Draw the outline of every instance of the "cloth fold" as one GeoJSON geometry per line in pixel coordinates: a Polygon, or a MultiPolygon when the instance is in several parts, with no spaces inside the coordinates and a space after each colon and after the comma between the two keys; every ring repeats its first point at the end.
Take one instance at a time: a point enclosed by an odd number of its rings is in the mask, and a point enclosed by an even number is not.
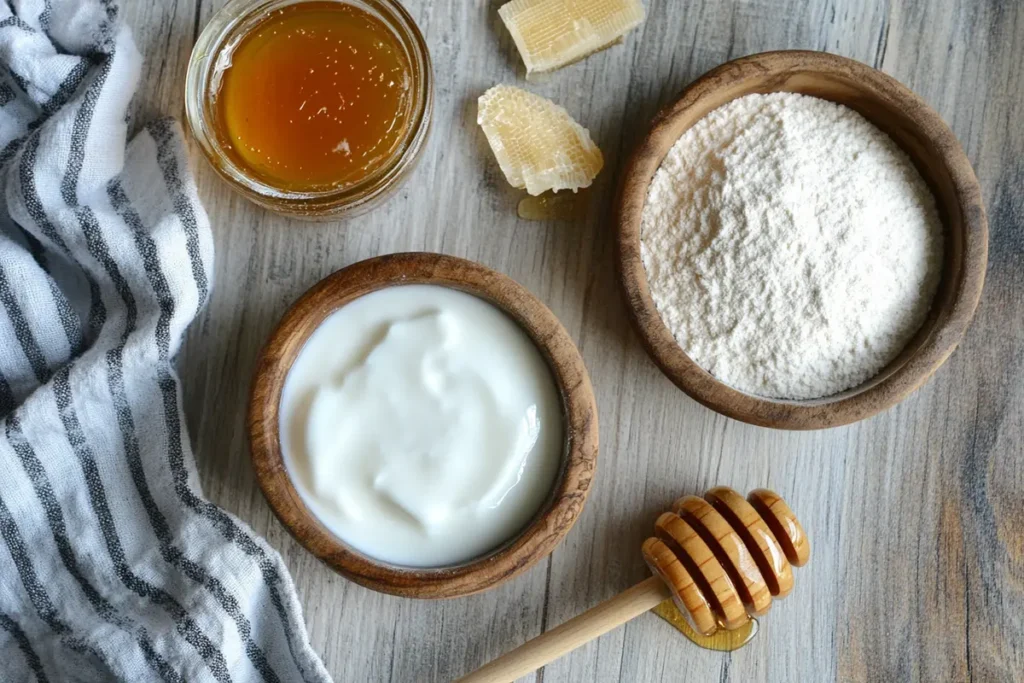
{"type": "Polygon", "coordinates": [[[141,58],[110,0],[10,0],[0,6],[0,287],[0,679],[19,681],[329,681],[327,673],[308,643],[294,587],[278,554],[239,521],[202,497],[183,418],[181,388],[172,363],[186,328],[209,297],[213,271],[213,240],[188,167],[180,127],[169,118],[152,122],[128,142],[128,108],[139,78],[141,58]]]}

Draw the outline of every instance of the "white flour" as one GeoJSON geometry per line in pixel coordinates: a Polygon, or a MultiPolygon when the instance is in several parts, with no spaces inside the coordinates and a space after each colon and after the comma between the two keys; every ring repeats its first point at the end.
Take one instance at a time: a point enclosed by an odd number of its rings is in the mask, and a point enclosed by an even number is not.
{"type": "Polygon", "coordinates": [[[820,99],[792,94],[743,96],[712,112],[685,133],[668,154],[651,185],[642,220],[642,255],[653,297],[662,318],[688,356],[719,379],[742,391],[773,398],[808,399],[830,395],[864,383],[895,358],[923,323],[938,284],[942,258],[942,228],[932,194],[908,158],[890,138],[852,110],[820,99]]]}

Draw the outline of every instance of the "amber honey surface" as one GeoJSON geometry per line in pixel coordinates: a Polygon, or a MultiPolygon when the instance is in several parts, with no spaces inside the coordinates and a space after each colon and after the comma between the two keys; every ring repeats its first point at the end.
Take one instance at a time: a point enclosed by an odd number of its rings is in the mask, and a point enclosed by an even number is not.
{"type": "Polygon", "coordinates": [[[272,12],[241,39],[231,56],[231,66],[224,71],[217,99],[217,127],[234,161],[258,179],[278,189],[299,192],[321,191],[352,186],[379,169],[401,143],[410,117],[410,63],[393,33],[376,17],[365,10],[342,2],[316,1],[295,4],[272,12]]]}
{"type": "Polygon", "coordinates": [[[752,640],[758,632],[759,626],[757,619],[752,618],[735,630],[720,629],[710,636],[699,633],[692,627],[672,599],[667,599],[651,610],[657,615],[669,623],[693,643],[705,649],[716,651],[728,652],[736,650],[744,646],[752,640]]]}

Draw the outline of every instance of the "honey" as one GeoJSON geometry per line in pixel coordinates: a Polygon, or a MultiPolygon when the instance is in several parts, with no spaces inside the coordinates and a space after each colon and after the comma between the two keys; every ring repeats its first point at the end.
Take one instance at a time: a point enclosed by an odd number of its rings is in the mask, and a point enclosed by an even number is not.
{"type": "Polygon", "coordinates": [[[576,193],[563,191],[558,193],[546,192],[538,196],[528,195],[517,204],[517,213],[520,218],[533,221],[573,221],[586,218],[589,198],[586,189],[576,193]]]}
{"type": "Polygon", "coordinates": [[[694,630],[672,599],[668,599],[659,604],[652,611],[670,624],[697,646],[710,650],[724,652],[734,651],[744,646],[752,640],[758,631],[758,619],[751,618],[737,629],[733,630],[720,629],[711,635],[703,635],[694,630]]]}
{"type": "Polygon", "coordinates": [[[380,18],[356,5],[328,0],[285,5],[270,12],[243,36],[230,53],[230,66],[224,69],[215,98],[214,127],[228,157],[247,174],[272,187],[287,192],[321,192],[354,186],[377,173],[402,145],[413,115],[410,60],[397,36],[380,18]]]}

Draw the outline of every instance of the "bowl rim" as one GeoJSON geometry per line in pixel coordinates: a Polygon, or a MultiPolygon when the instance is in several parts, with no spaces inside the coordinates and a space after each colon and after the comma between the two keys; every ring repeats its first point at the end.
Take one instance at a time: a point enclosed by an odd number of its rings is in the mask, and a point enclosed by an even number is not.
{"type": "Polygon", "coordinates": [[[285,313],[266,342],[256,364],[250,394],[247,422],[251,457],[258,484],[276,516],[298,542],[327,565],[354,582],[380,592],[416,598],[450,598],[484,591],[516,576],[552,552],[581,515],[595,471],[598,448],[597,404],[584,363],[571,337],[547,306],[511,278],[470,260],[424,252],[411,252],[373,257],[338,270],[312,286],[285,313]],[[520,325],[544,356],[559,392],[564,417],[565,445],[561,470],[549,497],[521,532],[484,556],[456,566],[437,568],[398,567],[369,557],[349,547],[322,524],[302,500],[286,468],[279,440],[279,401],[289,368],[309,337],[321,322],[348,302],[381,288],[425,283],[448,287],[474,295],[499,308],[520,325]]]}
{"type": "MultiPolygon", "coordinates": [[[[675,99],[660,110],[623,169],[615,202],[616,240],[616,267],[632,323],[649,355],[668,378],[693,399],[716,412],[750,424],[788,430],[822,429],[850,424],[891,408],[924,384],[955,350],[969,325],[980,300],[987,262],[988,228],[980,187],[973,169],[954,133],[924,100],[889,75],[860,62],[821,51],[785,50],[759,53],[735,59],[714,68],[683,89],[675,99]],[[940,319],[914,353],[880,381],[869,380],[863,387],[813,401],[776,400],[742,392],[721,382],[689,358],[662,321],[649,290],[640,247],[642,213],[651,179],[665,157],[654,140],[664,136],[677,118],[706,103],[720,88],[740,86],[746,81],[804,73],[832,76],[871,94],[889,106],[898,108],[931,140],[953,184],[963,223],[963,253],[945,318],[940,319]]],[[[755,92],[787,92],[779,89],[737,91],[736,97],[755,92]]]]}

